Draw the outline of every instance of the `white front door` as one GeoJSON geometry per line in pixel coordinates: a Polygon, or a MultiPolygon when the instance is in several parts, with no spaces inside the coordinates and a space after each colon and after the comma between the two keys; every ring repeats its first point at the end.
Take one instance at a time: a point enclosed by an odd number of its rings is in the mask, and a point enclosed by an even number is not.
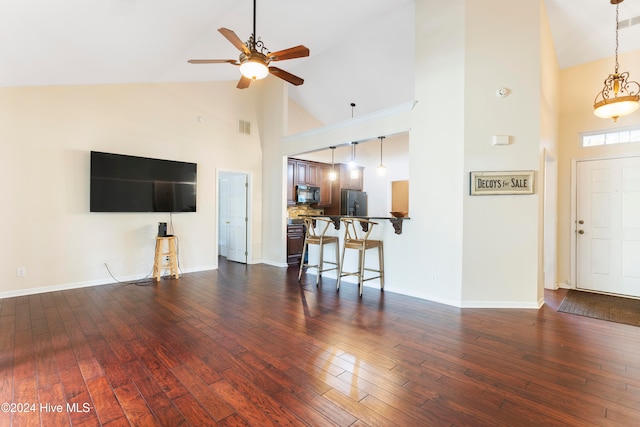
{"type": "Polygon", "coordinates": [[[577,212],[576,229],[577,288],[602,292],[640,297],[640,157],[584,161],[577,162],[577,212]]]}
{"type": "Polygon", "coordinates": [[[226,187],[227,191],[227,219],[228,223],[227,232],[227,259],[233,261],[247,263],[247,207],[248,177],[244,174],[232,174],[228,179],[226,187]]]}

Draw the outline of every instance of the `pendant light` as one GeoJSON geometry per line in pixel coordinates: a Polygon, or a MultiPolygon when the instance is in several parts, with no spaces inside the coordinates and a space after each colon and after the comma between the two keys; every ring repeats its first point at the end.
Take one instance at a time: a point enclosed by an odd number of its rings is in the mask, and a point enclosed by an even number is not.
{"type": "Polygon", "coordinates": [[[380,143],[380,163],[376,170],[378,176],[382,176],[386,175],[386,168],[383,164],[382,160],[383,154],[382,155],[383,145],[383,140],[385,139],[384,135],[379,137],[380,143]]]}
{"type": "Polygon", "coordinates": [[[350,171],[350,177],[356,180],[359,176],[359,170],[356,161],[356,147],[358,143],[359,142],[352,142],[352,154],[351,159],[348,164],[348,168],[350,171]]]}
{"type": "MultiPolygon", "coordinates": [[[[359,170],[357,166],[356,159],[356,147],[358,143],[354,141],[351,143],[352,149],[351,158],[347,165],[350,172],[350,178],[355,179],[359,178],[359,170]]],[[[354,110],[357,105],[353,102],[350,103],[351,109],[351,117],[353,120],[354,114],[354,110]]]]}
{"type": "Polygon", "coordinates": [[[619,42],[618,38],[619,24],[619,5],[623,0],[610,0],[611,4],[616,5],[616,21],[615,44],[615,66],[614,73],[609,75],[605,80],[603,90],[598,93],[594,101],[594,114],[599,117],[604,118],[611,118],[616,122],[618,117],[630,114],[640,107],[640,83],[633,81],[629,81],[629,72],[619,72],[618,54],[619,42]]]}
{"type": "Polygon", "coordinates": [[[334,146],[330,146],[331,152],[331,169],[328,175],[330,181],[336,181],[337,179],[337,174],[335,170],[334,163],[334,154],[336,147],[334,146]]]}

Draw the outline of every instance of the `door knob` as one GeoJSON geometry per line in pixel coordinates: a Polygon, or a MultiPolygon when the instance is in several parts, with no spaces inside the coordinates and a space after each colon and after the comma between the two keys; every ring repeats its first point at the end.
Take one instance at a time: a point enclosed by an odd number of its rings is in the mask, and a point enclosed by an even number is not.
{"type": "Polygon", "coordinates": [[[584,234],[584,230],[580,229],[582,230],[578,230],[579,235],[580,234],[584,234]]]}
{"type": "Polygon", "coordinates": [[[583,220],[579,220],[578,223],[580,224],[584,224],[584,221],[583,220]]]}

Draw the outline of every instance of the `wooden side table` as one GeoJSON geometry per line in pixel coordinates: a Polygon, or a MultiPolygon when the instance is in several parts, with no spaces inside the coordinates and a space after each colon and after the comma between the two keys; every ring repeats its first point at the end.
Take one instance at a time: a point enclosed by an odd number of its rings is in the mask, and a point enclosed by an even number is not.
{"type": "Polygon", "coordinates": [[[153,272],[152,276],[155,281],[159,281],[164,269],[170,269],[170,277],[179,278],[179,274],[177,258],[176,244],[176,240],[175,236],[168,236],[164,237],[156,237],[156,245],[153,272]],[[165,253],[165,247],[167,251],[165,253]],[[167,258],[165,262],[165,257],[167,258]]]}

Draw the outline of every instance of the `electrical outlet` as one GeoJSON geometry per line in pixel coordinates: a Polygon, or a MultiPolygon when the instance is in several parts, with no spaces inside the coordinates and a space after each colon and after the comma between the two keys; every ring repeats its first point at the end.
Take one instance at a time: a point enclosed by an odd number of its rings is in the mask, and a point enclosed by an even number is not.
{"type": "Polygon", "coordinates": [[[24,267],[18,267],[16,271],[16,276],[19,277],[25,277],[26,275],[26,268],[24,267]]]}

